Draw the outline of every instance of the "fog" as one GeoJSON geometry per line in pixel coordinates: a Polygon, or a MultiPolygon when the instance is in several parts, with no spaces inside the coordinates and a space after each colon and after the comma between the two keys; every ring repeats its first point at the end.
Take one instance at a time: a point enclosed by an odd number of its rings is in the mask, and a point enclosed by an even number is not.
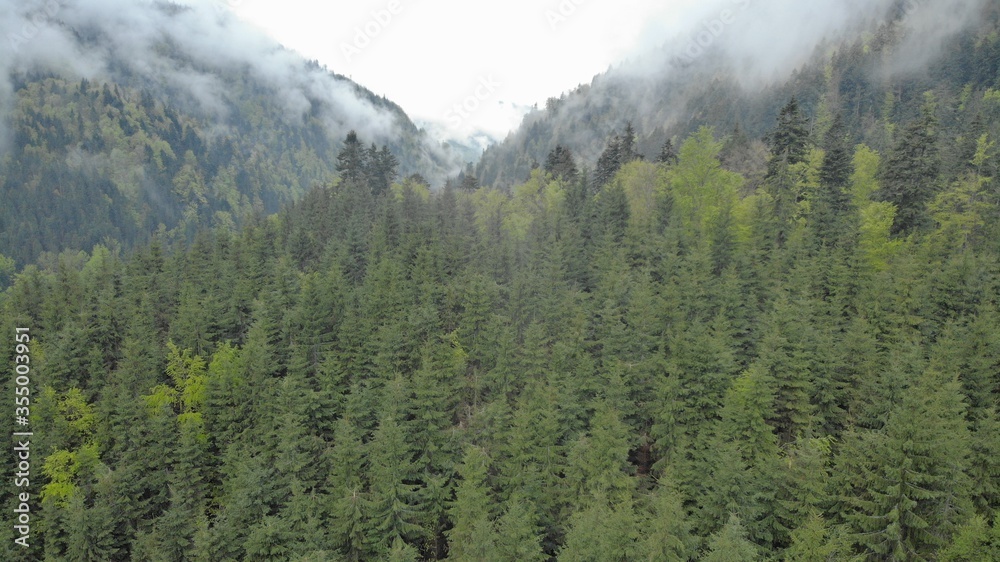
{"type": "MultiPolygon", "coordinates": [[[[669,22],[651,21],[641,43],[630,57],[581,87],[550,102],[549,107],[527,115],[520,129],[499,146],[490,148],[479,168],[483,181],[507,185],[526,174],[524,169],[505,169],[501,162],[540,160],[558,143],[568,147],[584,164],[593,165],[613,131],[621,131],[627,120],[633,120],[640,138],[662,143],[664,132],[709,118],[689,113],[695,97],[714,96],[713,83],[734,83],[750,95],[785,84],[799,68],[819,56],[829,55],[845,41],[852,42],[891,20],[901,41],[892,58],[882,61],[879,79],[922,71],[941,51],[946,41],[974,22],[990,0],[738,0],[716,0],[690,8],[669,22]],[[533,141],[530,157],[514,156],[527,149],[527,131],[535,129],[551,131],[543,144],[533,141]],[[584,125],[581,115],[601,114],[584,125]]],[[[735,107],[722,101],[713,107],[735,107]]]]}
{"type": "MultiPolygon", "coordinates": [[[[170,97],[172,102],[225,124],[232,100],[221,75],[226,72],[248,73],[273,89],[288,122],[299,122],[316,105],[331,137],[341,138],[347,129],[356,129],[363,138],[380,143],[399,138],[410,123],[356,95],[353,85],[306,61],[250,25],[236,18],[222,0],[184,0],[182,4],[141,0],[0,0],[0,109],[6,116],[12,101],[11,74],[38,70],[101,81],[116,81],[115,73],[125,67],[131,78],[170,97]]],[[[907,33],[899,56],[887,64],[888,72],[909,72],[922,67],[938,53],[945,40],[973,20],[985,0],[717,0],[710,2],[673,4],[678,12],[669,18],[652,18],[632,56],[603,77],[584,95],[569,95],[559,111],[559,119],[571,120],[580,103],[630,106],[635,113],[652,112],[664,123],[683,117],[658,107],[657,85],[680,75],[709,77],[722,65],[748,89],[783,81],[823,45],[829,45],[875,21],[895,16],[907,33]]],[[[591,158],[608,131],[575,131],[562,140],[582,148],[582,157],[591,158]]],[[[447,158],[437,143],[429,142],[421,149],[439,160],[447,158]]],[[[470,158],[470,150],[454,150],[451,157],[470,158]]],[[[477,147],[483,139],[469,139],[468,147],[477,147]]],[[[455,131],[433,131],[443,139],[455,131]]],[[[534,113],[526,122],[542,118],[534,113]]]]}
{"type": "Polygon", "coordinates": [[[346,129],[356,129],[363,138],[380,142],[399,137],[401,123],[396,115],[356,95],[350,82],[338,79],[324,69],[307,63],[301,56],[283,48],[259,30],[237,19],[222,2],[190,0],[181,4],[135,0],[0,0],[0,110],[9,111],[12,100],[11,75],[35,71],[50,72],[73,78],[113,82],[121,78],[114,73],[123,66],[135,81],[171,96],[171,101],[189,110],[225,123],[231,100],[221,77],[222,72],[248,73],[274,90],[288,122],[301,122],[316,101],[321,109],[320,115],[331,134],[341,138],[346,129]]]}

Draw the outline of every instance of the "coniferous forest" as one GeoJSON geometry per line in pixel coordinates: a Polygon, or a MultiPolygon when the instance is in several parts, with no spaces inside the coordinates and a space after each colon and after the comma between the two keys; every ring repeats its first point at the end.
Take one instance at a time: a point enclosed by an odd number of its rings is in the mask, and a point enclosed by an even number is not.
{"type": "MultiPolygon", "coordinates": [[[[951,181],[912,184],[916,170],[941,168],[932,113],[906,126],[888,155],[849,145],[835,123],[817,146],[804,133],[806,120],[793,100],[784,107],[770,137],[772,152],[761,188],[746,194],[742,177],[719,164],[724,144],[711,129],[698,130],[661,163],[638,160],[623,137],[613,139],[614,153],[632,158],[601,186],[562,149],[511,193],[488,189],[431,191],[413,178],[377,190],[386,173],[353,135],[337,158],[342,180],[238,231],[201,231],[190,245],[168,249],[156,242],[123,257],[100,245],[88,253],[65,253],[24,269],[4,295],[3,333],[30,326],[32,337],[34,453],[39,499],[31,557],[61,560],[548,560],[991,560],[1000,555],[997,391],[1000,350],[997,196],[991,177],[993,141],[981,135],[971,159],[951,181]]],[[[6,527],[5,560],[26,559],[6,527]]],[[[8,482],[5,505],[16,502],[8,482]]]]}
{"type": "Polygon", "coordinates": [[[162,104],[94,84],[42,79],[43,102],[21,89],[21,144],[0,166],[9,175],[0,185],[28,182],[46,195],[48,218],[7,206],[0,250],[0,351],[5,401],[30,404],[30,445],[7,453],[0,499],[8,523],[30,506],[29,547],[15,523],[0,525],[0,560],[174,561],[737,562],[982,562],[1000,560],[1000,103],[1000,16],[976,40],[961,43],[975,69],[925,89],[905,80],[879,82],[806,72],[766,97],[774,107],[759,134],[736,127],[692,126],[648,151],[651,135],[623,120],[595,160],[560,142],[508,189],[480,182],[473,165],[434,189],[389,149],[356,132],[311,149],[306,134],[285,139],[311,167],[264,165],[275,173],[257,181],[223,145],[203,146],[199,130],[162,104]],[[126,159],[177,190],[166,210],[100,176],[114,164],[64,161],[77,144],[109,142],[127,133],[138,149],[126,159]],[[62,193],[44,174],[58,169],[77,179],[82,191],[62,193]],[[33,225],[45,245],[16,247],[15,224],[33,225]],[[15,477],[30,448],[29,486],[15,477]],[[17,364],[30,366],[30,385],[19,383],[17,364]],[[52,111],[63,99],[73,100],[73,113],[52,111]]]}

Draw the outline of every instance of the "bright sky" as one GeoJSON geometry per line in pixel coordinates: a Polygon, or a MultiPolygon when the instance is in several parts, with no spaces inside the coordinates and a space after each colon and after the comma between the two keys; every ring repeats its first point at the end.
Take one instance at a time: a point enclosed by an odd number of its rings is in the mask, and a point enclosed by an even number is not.
{"type": "Polygon", "coordinates": [[[641,49],[658,43],[667,31],[674,32],[682,18],[690,22],[690,10],[699,0],[507,0],[503,2],[471,2],[467,0],[367,0],[320,2],[313,0],[225,0],[240,17],[262,28],[281,43],[401,105],[415,122],[441,124],[454,134],[467,135],[479,128],[499,137],[518,125],[525,109],[571,89],[641,49]]]}

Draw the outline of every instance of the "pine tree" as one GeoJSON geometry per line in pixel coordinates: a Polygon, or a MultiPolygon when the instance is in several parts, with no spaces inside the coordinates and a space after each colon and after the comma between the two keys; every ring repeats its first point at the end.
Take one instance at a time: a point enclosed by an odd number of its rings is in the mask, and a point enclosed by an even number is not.
{"type": "Polygon", "coordinates": [[[460,173],[458,180],[458,188],[466,192],[474,192],[480,187],[479,182],[471,162],[468,162],[464,171],[460,173]]]}
{"type": "Polygon", "coordinates": [[[369,473],[370,490],[365,511],[371,526],[371,532],[366,539],[371,552],[384,554],[390,550],[398,538],[412,544],[424,535],[424,531],[417,523],[420,518],[417,503],[418,486],[415,482],[416,474],[409,445],[405,441],[403,430],[392,414],[383,415],[368,447],[369,473]]]}
{"type": "Polygon", "coordinates": [[[635,133],[630,121],[622,135],[614,134],[608,141],[606,147],[598,159],[593,177],[594,189],[598,190],[609,183],[620,169],[629,162],[643,158],[635,150],[635,133]]]}
{"type": "Polygon", "coordinates": [[[842,117],[838,114],[826,135],[823,148],[825,152],[819,177],[820,181],[815,210],[815,224],[819,238],[829,243],[838,243],[844,235],[848,232],[851,206],[851,195],[849,189],[852,171],[852,156],[847,145],[846,132],[842,117]]]}
{"type": "Polygon", "coordinates": [[[843,499],[849,507],[847,517],[855,532],[855,540],[870,556],[893,561],[907,561],[929,557],[939,548],[948,544],[957,527],[968,515],[971,509],[970,492],[971,486],[966,472],[969,454],[969,434],[965,419],[965,408],[957,380],[929,368],[917,384],[905,391],[901,402],[889,416],[884,432],[857,435],[848,440],[843,452],[848,469],[843,472],[851,478],[855,491],[843,499]]]}
{"type": "Polygon", "coordinates": [[[555,178],[560,179],[568,184],[573,184],[577,181],[578,171],[571,152],[561,145],[557,145],[547,156],[544,169],[555,178]]]}
{"type": "Polygon", "coordinates": [[[457,562],[494,560],[497,537],[493,528],[487,476],[490,460],[483,450],[471,445],[466,450],[459,472],[461,479],[455,491],[455,499],[448,512],[455,526],[447,532],[449,543],[449,553],[448,560],[457,562]]]}
{"type": "Polygon", "coordinates": [[[650,505],[648,517],[643,526],[644,548],[648,555],[647,560],[659,562],[685,562],[692,559],[697,549],[698,539],[694,536],[681,496],[672,483],[661,478],[649,501],[650,505]]]}
{"type": "Polygon", "coordinates": [[[768,170],[768,176],[773,175],[779,162],[790,166],[801,162],[805,160],[808,148],[809,136],[807,119],[803,114],[796,98],[792,97],[786,105],[780,110],[777,120],[776,129],[769,134],[767,139],[771,148],[772,155],[768,170]]]}
{"type": "Polygon", "coordinates": [[[994,522],[991,527],[986,518],[979,515],[975,515],[959,528],[952,543],[941,551],[937,561],[942,562],[990,562],[1000,559],[1000,518],[994,518],[994,522]]]}
{"type": "Polygon", "coordinates": [[[784,559],[788,562],[825,562],[829,560],[839,560],[847,558],[848,550],[844,540],[832,530],[830,526],[818,512],[813,512],[800,527],[794,530],[792,534],[792,544],[784,553],[784,559]]]}
{"type": "Polygon", "coordinates": [[[671,166],[677,163],[678,159],[678,155],[673,143],[672,139],[668,138],[662,146],[656,161],[659,163],[665,164],[671,166]]]}
{"type": "Polygon", "coordinates": [[[610,504],[603,498],[599,498],[593,504],[575,513],[570,517],[564,548],[559,551],[559,560],[569,562],[627,562],[645,558],[639,532],[638,521],[633,504],[630,500],[610,504]]]}
{"type": "Polygon", "coordinates": [[[755,562],[761,559],[756,546],[746,538],[746,531],[740,519],[732,514],[725,526],[710,537],[708,545],[709,549],[707,555],[702,558],[702,562],[755,562]]]}
{"type": "Polygon", "coordinates": [[[579,505],[587,505],[591,498],[607,498],[614,501],[631,496],[633,484],[629,474],[631,467],[628,462],[628,454],[630,449],[627,426],[621,421],[619,413],[604,403],[597,405],[592,420],[590,431],[576,442],[568,456],[567,479],[573,488],[573,494],[579,505]]]}
{"type": "Polygon", "coordinates": [[[365,466],[364,446],[356,426],[348,417],[342,417],[336,423],[334,433],[334,444],[330,453],[331,467],[324,493],[329,502],[331,543],[345,555],[346,559],[355,562],[363,559],[367,552],[365,541],[369,531],[369,523],[363,509],[363,500],[362,489],[365,466]]]}
{"type": "Polygon", "coordinates": [[[398,174],[397,169],[399,162],[395,155],[391,153],[386,145],[383,145],[380,150],[376,150],[373,143],[367,157],[368,168],[366,174],[370,181],[372,193],[376,197],[388,192],[391,186],[396,179],[398,174]]]}
{"type": "Polygon", "coordinates": [[[366,168],[368,164],[367,152],[358,137],[356,132],[351,129],[346,136],[343,147],[337,157],[336,169],[340,174],[342,181],[349,182],[357,186],[359,186],[366,181],[366,168]]]}
{"type": "Polygon", "coordinates": [[[498,560],[514,560],[530,562],[542,562],[549,559],[548,555],[542,550],[542,535],[537,523],[537,517],[529,500],[520,498],[515,498],[508,502],[507,510],[495,521],[496,537],[496,555],[498,560]]]}
{"type": "Polygon", "coordinates": [[[880,189],[876,194],[877,200],[891,203],[896,206],[896,215],[892,227],[892,234],[906,234],[924,228],[928,223],[927,206],[938,190],[937,184],[940,167],[939,152],[937,146],[937,120],[932,102],[924,106],[922,117],[908,125],[888,156],[884,159],[879,174],[880,189]]]}

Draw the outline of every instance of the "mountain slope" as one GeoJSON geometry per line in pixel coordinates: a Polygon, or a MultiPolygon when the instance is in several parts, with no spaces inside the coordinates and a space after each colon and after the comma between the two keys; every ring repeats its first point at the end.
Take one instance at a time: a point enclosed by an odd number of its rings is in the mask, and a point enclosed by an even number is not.
{"type": "Polygon", "coordinates": [[[95,243],[115,241],[127,247],[148,239],[155,230],[183,238],[203,226],[235,226],[252,212],[272,213],[313,186],[335,179],[335,157],[348,131],[356,128],[362,140],[387,146],[400,163],[400,172],[436,179],[451,167],[451,155],[431,141],[397,105],[348,80],[281,48],[253,29],[243,27],[223,13],[205,14],[206,9],[158,3],[112,3],[68,3],[49,13],[3,6],[36,27],[34,35],[3,44],[0,109],[4,112],[0,128],[0,253],[26,264],[45,251],[92,248],[95,243]]]}
{"type": "Polygon", "coordinates": [[[638,151],[652,160],[667,139],[680,140],[703,125],[714,126],[721,135],[738,129],[751,138],[761,138],[771,128],[782,104],[795,95],[811,120],[813,134],[822,135],[835,113],[841,113],[852,137],[882,151],[892,141],[884,126],[889,121],[905,121],[917,115],[925,92],[933,89],[942,101],[957,107],[962,96],[972,99],[996,86],[1000,59],[1000,43],[997,33],[1000,7],[991,2],[965,1],[957,3],[874,2],[851,24],[805,42],[797,53],[773,53],[781,47],[763,39],[761,47],[745,37],[772,36],[773,22],[744,21],[746,30],[732,29],[692,60],[682,42],[671,42],[655,53],[623,64],[558,98],[550,98],[545,109],[527,115],[522,125],[502,143],[486,150],[475,171],[481,184],[507,188],[524,180],[532,166],[543,161],[557,145],[562,145],[591,168],[611,137],[633,122],[638,151]],[[749,60],[767,56],[785,61],[797,61],[762,77],[749,60]],[[961,18],[950,26],[943,14],[961,14],[961,18]]]}

